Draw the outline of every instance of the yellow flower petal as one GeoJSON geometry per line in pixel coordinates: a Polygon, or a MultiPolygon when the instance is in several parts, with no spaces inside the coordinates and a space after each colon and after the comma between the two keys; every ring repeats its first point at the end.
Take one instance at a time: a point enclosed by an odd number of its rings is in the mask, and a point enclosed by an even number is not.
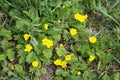
{"type": "Polygon", "coordinates": [[[42,44],[46,46],[48,48],[52,47],[53,45],[53,41],[46,38],[45,38],[43,39],[42,40],[42,44]]]}
{"type": "Polygon", "coordinates": [[[58,59],[54,61],[54,64],[57,65],[61,65],[61,61],[62,60],[58,59]]]}
{"type": "Polygon", "coordinates": [[[29,44],[26,45],[24,50],[27,52],[30,52],[32,50],[32,46],[29,44]]]}
{"type": "Polygon", "coordinates": [[[63,44],[61,42],[60,47],[63,47],[63,44]]]}
{"type": "Polygon", "coordinates": [[[28,40],[30,36],[29,34],[24,34],[23,36],[25,40],[28,40]]]}
{"type": "Polygon", "coordinates": [[[67,63],[64,61],[62,61],[61,64],[62,68],[63,68],[67,67],[67,63]]]}
{"type": "Polygon", "coordinates": [[[89,42],[91,43],[95,43],[97,40],[95,36],[93,36],[89,38],[89,42]]]}
{"type": "Polygon", "coordinates": [[[81,75],[81,72],[79,71],[78,70],[77,75],[81,75]]]}
{"type": "Polygon", "coordinates": [[[33,67],[38,67],[38,61],[33,61],[32,64],[33,67]]]}
{"type": "Polygon", "coordinates": [[[89,61],[93,61],[95,58],[95,56],[94,55],[90,55],[89,57],[89,61]]]}
{"type": "Polygon", "coordinates": [[[86,15],[82,15],[78,13],[77,12],[74,16],[75,19],[81,22],[85,22],[85,21],[88,17],[87,13],[86,15]]]}
{"type": "Polygon", "coordinates": [[[71,28],[70,31],[70,33],[72,36],[77,34],[77,29],[71,28]]]}
{"type": "Polygon", "coordinates": [[[44,27],[47,31],[48,29],[48,24],[44,24],[44,27]]]}
{"type": "Polygon", "coordinates": [[[66,54],[65,59],[66,61],[71,60],[71,54],[67,55],[66,54]]]}

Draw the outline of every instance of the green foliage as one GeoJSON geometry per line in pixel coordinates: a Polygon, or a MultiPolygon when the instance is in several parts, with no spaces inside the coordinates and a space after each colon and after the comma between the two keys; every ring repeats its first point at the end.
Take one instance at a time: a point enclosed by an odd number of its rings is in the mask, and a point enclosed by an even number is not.
{"type": "Polygon", "coordinates": [[[66,79],[67,80],[80,80],[82,78],[79,76],[71,76],[66,79]]]}
{"type": "Polygon", "coordinates": [[[5,60],[6,59],[6,55],[2,54],[0,54],[0,60],[5,60]]]}
{"type": "Polygon", "coordinates": [[[21,75],[23,76],[25,73],[23,70],[23,69],[22,65],[16,64],[15,67],[15,71],[21,75]]]}
{"type": "MultiPolygon", "coordinates": [[[[0,80],[38,80],[38,78],[42,73],[43,75],[47,72],[49,72],[46,67],[47,66],[51,65],[51,64],[55,66],[55,69],[53,69],[54,75],[53,80],[97,80],[95,79],[102,80],[119,80],[120,78],[119,68],[120,60],[120,27],[120,18],[119,20],[120,12],[120,1],[118,0],[61,0],[0,0],[0,80]],[[75,19],[75,13],[79,13],[83,16],[87,14],[88,18],[84,22],[80,22],[80,20],[75,19]],[[77,29],[77,33],[75,35],[71,35],[71,28],[77,29]],[[90,39],[93,35],[96,39],[95,43],[91,43],[90,39]],[[57,66],[54,61],[58,59],[62,61],[57,66]],[[43,25],[48,23],[48,29],[43,25]],[[66,65],[62,63],[62,62],[66,62],[66,65]],[[26,37],[25,34],[29,34],[26,37]],[[47,38],[49,40],[43,40],[47,38]],[[29,46],[25,45],[29,44],[29,46]]],[[[82,19],[84,18],[79,18],[82,19]]]]}
{"type": "Polygon", "coordinates": [[[8,40],[11,40],[13,38],[11,36],[12,34],[10,30],[7,30],[3,28],[0,30],[0,36],[1,36],[8,40]]]}
{"type": "Polygon", "coordinates": [[[12,49],[8,49],[7,52],[7,56],[9,60],[10,58],[10,61],[13,61],[14,59],[14,54],[15,54],[13,50],[12,49]]]}
{"type": "Polygon", "coordinates": [[[120,78],[120,73],[118,73],[114,75],[114,80],[119,80],[120,78]]]}

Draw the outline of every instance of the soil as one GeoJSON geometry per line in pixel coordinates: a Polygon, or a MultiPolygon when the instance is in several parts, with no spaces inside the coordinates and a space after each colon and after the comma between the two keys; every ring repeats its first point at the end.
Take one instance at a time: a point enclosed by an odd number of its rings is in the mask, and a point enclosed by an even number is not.
{"type": "Polygon", "coordinates": [[[55,73],[55,69],[56,69],[54,65],[52,64],[48,65],[46,67],[46,73],[42,74],[39,76],[39,80],[53,80],[55,73]]]}

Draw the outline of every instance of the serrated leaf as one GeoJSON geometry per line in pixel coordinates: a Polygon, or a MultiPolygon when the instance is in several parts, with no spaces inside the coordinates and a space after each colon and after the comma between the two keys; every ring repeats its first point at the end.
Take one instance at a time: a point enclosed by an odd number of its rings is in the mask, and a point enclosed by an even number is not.
{"type": "Polygon", "coordinates": [[[39,80],[39,78],[38,77],[34,77],[34,80],[39,80]]]}
{"type": "Polygon", "coordinates": [[[31,29],[33,28],[29,26],[31,26],[31,21],[27,19],[19,19],[16,23],[15,28],[19,30],[19,31],[26,32],[27,32],[31,29]]]}
{"type": "Polygon", "coordinates": [[[103,51],[100,51],[96,52],[97,56],[101,59],[104,59],[105,57],[105,53],[103,51]]]}
{"type": "Polygon", "coordinates": [[[66,77],[70,75],[68,71],[63,71],[62,74],[63,77],[66,77]]]}
{"type": "Polygon", "coordinates": [[[5,60],[6,58],[6,56],[4,54],[0,54],[0,60],[5,60]]]}
{"type": "Polygon", "coordinates": [[[43,51],[44,57],[46,57],[48,59],[52,57],[52,50],[47,49],[43,51]]]}
{"type": "Polygon", "coordinates": [[[56,68],[55,74],[57,75],[61,75],[64,70],[59,68],[57,70],[56,68]]]}
{"type": "Polygon", "coordinates": [[[29,72],[35,72],[36,70],[37,69],[31,66],[30,68],[29,66],[29,72]]]}
{"type": "Polygon", "coordinates": [[[61,8],[59,12],[58,16],[60,19],[64,18],[70,14],[69,11],[69,7],[64,6],[64,7],[61,8]]]}
{"type": "Polygon", "coordinates": [[[9,49],[7,50],[7,54],[8,60],[9,58],[12,62],[14,59],[14,53],[13,49],[9,49]]]}
{"type": "Polygon", "coordinates": [[[16,53],[18,53],[18,59],[20,64],[25,62],[25,57],[26,53],[22,50],[20,50],[16,53]]]}
{"type": "Polygon", "coordinates": [[[22,49],[24,46],[20,44],[17,44],[16,47],[18,49],[22,49]]]}
{"type": "Polygon", "coordinates": [[[41,68],[41,70],[40,70],[42,74],[46,73],[46,69],[45,68],[41,68]]]}
{"type": "Polygon", "coordinates": [[[24,75],[24,71],[22,65],[16,64],[15,67],[15,71],[21,75],[24,75]]]}
{"type": "Polygon", "coordinates": [[[56,52],[61,54],[62,55],[66,55],[67,53],[66,49],[63,47],[59,47],[61,48],[58,48],[57,47],[56,52]]]}
{"type": "Polygon", "coordinates": [[[114,76],[114,80],[119,80],[120,78],[120,73],[116,73],[114,76]]]}
{"type": "Polygon", "coordinates": [[[34,48],[37,48],[38,42],[35,37],[31,37],[31,41],[30,41],[34,48]]]}
{"type": "Polygon", "coordinates": [[[1,46],[3,50],[7,50],[7,47],[8,49],[11,45],[7,40],[3,40],[1,44],[3,45],[1,46]]]}
{"type": "Polygon", "coordinates": [[[85,46],[82,46],[81,50],[82,54],[82,57],[85,57],[89,55],[87,54],[91,51],[89,46],[88,45],[84,45],[85,46]]]}
{"type": "Polygon", "coordinates": [[[6,38],[8,40],[12,39],[12,35],[11,37],[12,34],[10,30],[7,30],[3,28],[2,30],[1,28],[0,35],[1,36],[2,36],[6,38]]]}
{"type": "Polygon", "coordinates": [[[35,53],[31,52],[27,54],[26,58],[26,62],[31,63],[35,60],[39,60],[38,59],[35,53]]]}
{"type": "Polygon", "coordinates": [[[56,80],[64,80],[61,76],[57,76],[53,79],[56,80]]]}
{"type": "Polygon", "coordinates": [[[70,76],[65,79],[66,80],[81,80],[81,77],[79,76],[70,76]]]}

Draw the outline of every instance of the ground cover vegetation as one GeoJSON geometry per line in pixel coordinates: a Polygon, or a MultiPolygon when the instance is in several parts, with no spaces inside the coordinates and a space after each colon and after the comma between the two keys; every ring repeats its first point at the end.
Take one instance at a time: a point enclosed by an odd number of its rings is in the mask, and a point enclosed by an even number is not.
{"type": "Polygon", "coordinates": [[[120,0],[0,0],[0,80],[120,80],[120,0]],[[54,68],[50,68],[51,65],[54,68]],[[45,74],[49,72],[51,74],[45,74]]]}

